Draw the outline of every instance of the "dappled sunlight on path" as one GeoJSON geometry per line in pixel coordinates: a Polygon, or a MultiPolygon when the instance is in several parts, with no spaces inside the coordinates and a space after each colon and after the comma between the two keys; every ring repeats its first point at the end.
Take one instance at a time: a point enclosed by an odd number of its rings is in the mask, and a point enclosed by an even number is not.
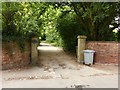
{"type": "Polygon", "coordinates": [[[52,67],[57,66],[63,66],[65,69],[67,65],[70,66],[71,65],[73,67],[77,66],[78,64],[76,62],[76,57],[72,56],[74,55],[69,55],[69,54],[64,52],[62,48],[58,47],[51,46],[50,44],[43,43],[42,42],[38,48],[39,52],[39,61],[40,65],[43,64],[41,65],[46,65],[47,67],[47,65],[52,67]],[[75,65],[72,63],[76,63],[75,65]]]}
{"type": "Polygon", "coordinates": [[[59,47],[50,46],[52,45],[45,43],[40,43],[40,46],[37,47],[38,50],[42,50],[43,52],[43,50],[47,51],[51,51],[51,52],[55,51],[59,51],[63,49],[59,47]]]}

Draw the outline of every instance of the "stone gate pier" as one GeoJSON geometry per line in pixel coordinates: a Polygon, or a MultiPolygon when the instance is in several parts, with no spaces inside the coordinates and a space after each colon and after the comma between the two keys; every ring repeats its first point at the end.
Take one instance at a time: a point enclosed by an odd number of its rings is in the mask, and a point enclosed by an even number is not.
{"type": "Polygon", "coordinates": [[[32,65],[36,65],[38,60],[38,52],[37,48],[39,40],[38,42],[38,38],[34,37],[32,38],[31,47],[31,63],[32,65]]]}
{"type": "Polygon", "coordinates": [[[77,62],[82,63],[83,63],[84,57],[83,49],[84,50],[85,50],[86,44],[86,39],[87,37],[83,35],[80,35],[76,38],[78,38],[78,42],[77,53],[77,62]]]}

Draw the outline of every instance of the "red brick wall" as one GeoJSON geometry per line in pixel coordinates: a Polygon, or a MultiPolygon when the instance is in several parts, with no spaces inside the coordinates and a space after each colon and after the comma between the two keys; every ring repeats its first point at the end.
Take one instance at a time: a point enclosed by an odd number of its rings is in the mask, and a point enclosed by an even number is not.
{"type": "Polygon", "coordinates": [[[2,43],[0,41],[0,71],[2,68],[2,43]]]}
{"type": "Polygon", "coordinates": [[[29,64],[30,62],[30,45],[26,43],[25,47],[25,51],[21,52],[19,45],[15,42],[2,42],[2,69],[8,69],[17,67],[21,67],[29,64]]]}
{"type": "Polygon", "coordinates": [[[120,48],[120,43],[111,41],[110,42],[108,41],[103,42],[101,41],[93,41],[95,42],[90,41],[86,43],[86,49],[91,49],[97,51],[95,53],[94,62],[101,63],[105,63],[112,64],[110,63],[117,64],[118,64],[118,57],[120,54],[120,50],[119,46],[120,48]]]}

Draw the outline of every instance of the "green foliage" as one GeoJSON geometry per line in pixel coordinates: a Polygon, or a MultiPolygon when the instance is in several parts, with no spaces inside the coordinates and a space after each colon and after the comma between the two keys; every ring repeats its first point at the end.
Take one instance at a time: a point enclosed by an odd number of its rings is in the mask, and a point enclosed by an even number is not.
{"type": "Polygon", "coordinates": [[[62,37],[63,42],[63,46],[65,50],[70,51],[75,51],[75,50],[77,43],[77,36],[80,34],[82,34],[82,32],[80,32],[80,26],[76,16],[75,13],[69,13],[64,16],[62,14],[60,18],[59,17],[57,24],[58,22],[58,24],[57,28],[59,32],[61,37],[62,37]]]}
{"type": "MultiPolygon", "coordinates": [[[[112,29],[109,28],[109,26],[114,19],[115,15],[116,17],[117,9],[117,3],[84,3],[80,2],[82,3],[67,3],[67,6],[66,3],[58,4],[56,5],[55,3],[55,9],[57,5],[57,9],[59,8],[58,6],[60,6],[61,10],[61,16],[58,17],[57,22],[57,31],[58,31],[60,35],[59,40],[60,38],[62,42],[61,46],[62,45],[64,49],[70,51],[74,51],[76,50],[77,36],[80,35],[86,35],[88,37],[87,40],[92,41],[112,41],[117,39],[116,34],[114,34],[112,29]],[[74,13],[73,11],[74,9],[74,13]],[[75,16],[77,15],[77,17],[75,16]],[[65,8],[66,7],[68,8],[65,8]],[[76,15],[75,14],[76,12],[76,15]]],[[[54,31],[51,32],[53,33],[49,33],[51,37],[49,39],[51,40],[49,41],[58,42],[53,39],[55,38],[53,37],[58,36],[54,34],[54,31]]]]}
{"type": "Polygon", "coordinates": [[[57,19],[60,15],[61,13],[60,9],[53,9],[55,8],[51,5],[49,5],[49,7],[46,11],[41,17],[41,18],[43,22],[42,23],[42,28],[41,26],[42,31],[41,29],[41,35],[42,39],[46,39],[47,42],[54,43],[54,45],[59,46],[61,46],[61,39],[59,38],[61,38],[58,32],[56,27],[57,23],[57,19]]]}
{"type": "Polygon", "coordinates": [[[104,41],[109,40],[116,40],[117,36],[117,34],[113,35],[115,34],[111,31],[113,30],[109,28],[109,26],[113,21],[115,16],[116,16],[118,4],[116,3],[101,2],[97,3],[93,2],[85,3],[87,2],[73,3],[75,2],[58,3],[30,2],[6,2],[2,3],[2,32],[3,36],[2,40],[5,41],[17,41],[19,44],[21,48],[23,48],[26,40],[30,42],[30,38],[35,36],[40,37],[48,42],[53,43],[58,46],[62,46],[65,50],[71,51],[75,51],[76,50],[77,40],[77,36],[80,35],[85,35],[88,37],[87,40],[95,40],[100,41],[100,40],[104,41]]]}
{"type": "Polygon", "coordinates": [[[2,35],[2,39],[4,42],[8,42],[13,41],[17,42],[20,47],[21,51],[25,51],[24,50],[25,41],[28,41],[24,39],[26,39],[23,35],[19,34],[20,35],[16,34],[15,36],[15,34],[11,36],[12,35],[8,35],[4,34],[2,35]]]}
{"type": "Polygon", "coordinates": [[[25,32],[23,33],[27,35],[30,31],[31,32],[36,33],[40,35],[40,31],[42,22],[40,17],[45,11],[47,7],[48,6],[44,3],[41,3],[32,2],[28,3],[22,3],[20,4],[20,8],[18,12],[16,12],[15,18],[15,22],[17,26],[17,29],[21,32],[25,32]]]}
{"type": "Polygon", "coordinates": [[[17,3],[9,2],[6,2],[2,3],[2,37],[3,35],[2,40],[5,41],[14,41],[18,42],[18,43],[20,46],[20,48],[24,49],[24,45],[26,41],[29,41],[30,42],[31,37],[34,36],[40,36],[41,32],[40,34],[41,21],[40,16],[44,13],[46,8],[47,8],[47,5],[45,3],[41,3],[27,2],[29,3],[21,2],[22,3],[15,2],[17,3]]]}
{"type": "Polygon", "coordinates": [[[115,38],[113,33],[111,29],[110,30],[109,26],[116,15],[117,11],[117,3],[113,3],[103,2],[105,3],[101,2],[97,3],[93,2],[95,3],[91,2],[87,3],[86,2],[83,2],[79,3],[72,3],[71,5],[75,12],[79,18],[80,26],[81,24],[81,29],[85,31],[85,35],[89,38],[86,39],[91,40],[95,40],[100,41],[100,40],[104,41],[108,40],[112,41],[110,40],[114,40],[114,38],[115,38]]]}

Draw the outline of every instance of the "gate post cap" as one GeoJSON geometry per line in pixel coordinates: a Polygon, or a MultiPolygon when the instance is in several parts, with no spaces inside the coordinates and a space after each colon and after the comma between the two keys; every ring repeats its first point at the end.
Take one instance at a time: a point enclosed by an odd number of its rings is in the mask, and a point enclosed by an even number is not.
{"type": "Polygon", "coordinates": [[[80,35],[76,38],[81,39],[86,39],[88,37],[84,35],[80,35]]]}

